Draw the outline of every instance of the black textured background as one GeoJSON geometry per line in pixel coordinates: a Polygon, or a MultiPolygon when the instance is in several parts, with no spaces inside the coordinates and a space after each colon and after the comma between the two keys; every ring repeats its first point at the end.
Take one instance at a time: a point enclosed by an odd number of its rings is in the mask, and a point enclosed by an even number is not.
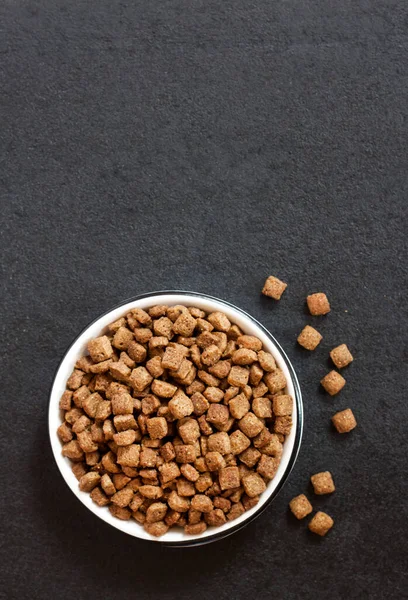
{"type": "Polygon", "coordinates": [[[2,484],[1,597],[9,599],[44,598],[174,600],[223,598],[334,599],[406,598],[407,522],[407,304],[407,228],[408,8],[405,0],[236,0],[120,1],[6,0],[0,3],[0,140],[2,316],[1,377],[2,484]],[[202,548],[176,550],[145,544],[114,530],[88,513],[64,485],[51,456],[47,433],[47,395],[56,366],[71,339],[96,315],[131,295],[165,287],[202,291],[236,303],[262,321],[282,343],[296,367],[304,394],[305,430],[300,456],[287,485],[270,508],[254,524],[230,538],[202,548]],[[288,514],[287,503],[296,494],[309,490],[308,476],[322,469],[331,469],[338,489],[332,497],[311,499],[335,518],[335,527],[325,539],[314,537],[288,514]],[[328,351],[342,341],[348,343],[356,359],[346,372],[346,388],[333,400],[319,391],[319,379],[329,370],[328,351]],[[325,319],[310,319],[303,308],[306,293],[326,290],[334,309],[325,319]],[[328,423],[333,412],[351,406],[360,424],[351,435],[337,436],[328,423]],[[294,344],[299,330],[308,322],[319,327],[325,339],[314,354],[304,352],[294,344]],[[272,272],[290,284],[279,304],[258,295],[264,278],[272,272]]]}

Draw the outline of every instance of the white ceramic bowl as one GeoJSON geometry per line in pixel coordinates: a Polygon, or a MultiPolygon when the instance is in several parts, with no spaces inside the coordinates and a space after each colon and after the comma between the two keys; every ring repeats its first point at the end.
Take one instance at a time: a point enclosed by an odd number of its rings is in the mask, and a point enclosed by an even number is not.
{"type": "Polygon", "coordinates": [[[103,521],[124,532],[140,539],[177,546],[189,546],[211,542],[231,534],[246,525],[262,512],[278,493],[293,467],[300,447],[303,423],[303,409],[300,388],[293,368],[279,344],[267,330],[251,316],[240,309],[226,302],[206,295],[189,292],[156,292],[128,300],[99,317],[84,329],[71,345],[62,360],[57,370],[50,394],[49,411],[49,432],[53,454],[59,469],[66,483],[79,500],[92,512],[103,521]],[[180,528],[173,528],[160,538],[156,538],[148,534],[135,520],[123,521],[112,516],[107,507],[99,507],[91,499],[89,494],[79,490],[78,482],[71,470],[71,462],[61,454],[61,443],[56,433],[61,421],[61,413],[59,409],[59,400],[65,389],[66,382],[74,367],[76,361],[86,350],[88,341],[104,333],[108,325],[135,307],[146,308],[156,304],[196,306],[208,312],[223,311],[233,323],[237,324],[244,333],[254,335],[261,339],[265,349],[271,353],[286,376],[288,393],[294,398],[293,427],[284,444],[282,459],[275,477],[271,480],[257,505],[238,518],[217,528],[211,527],[199,535],[188,535],[180,528]]]}

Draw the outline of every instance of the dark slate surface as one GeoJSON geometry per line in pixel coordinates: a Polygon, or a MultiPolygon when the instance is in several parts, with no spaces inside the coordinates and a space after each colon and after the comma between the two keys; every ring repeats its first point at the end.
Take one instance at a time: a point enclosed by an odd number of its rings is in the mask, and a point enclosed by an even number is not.
{"type": "Polygon", "coordinates": [[[142,599],[243,598],[406,598],[407,451],[406,344],[407,248],[406,244],[407,174],[408,13],[405,0],[212,1],[108,2],[14,0],[0,4],[1,145],[2,399],[2,476],[1,597],[9,599],[41,598],[116,599],[133,596],[142,599]],[[300,455],[290,480],[275,502],[254,524],[230,538],[202,548],[177,550],[146,545],[108,527],[86,511],[66,488],[51,457],[47,433],[47,394],[56,366],[73,337],[96,315],[131,295],[167,287],[203,291],[236,303],[262,321],[284,345],[298,372],[304,395],[306,426],[300,455]],[[294,495],[308,490],[309,475],[330,468],[338,488],[333,497],[311,499],[334,517],[336,525],[328,537],[320,541],[288,515],[287,504],[294,495]],[[333,400],[319,391],[319,379],[327,372],[329,348],[345,341],[356,355],[343,392],[333,400]],[[304,310],[305,294],[321,290],[328,292],[334,310],[326,319],[310,319],[304,310]],[[325,339],[314,355],[296,348],[295,338],[305,323],[317,324],[325,339]],[[333,412],[352,406],[359,428],[347,437],[334,434],[328,422],[333,412]],[[279,305],[258,295],[264,278],[272,272],[290,283],[279,305]]]}

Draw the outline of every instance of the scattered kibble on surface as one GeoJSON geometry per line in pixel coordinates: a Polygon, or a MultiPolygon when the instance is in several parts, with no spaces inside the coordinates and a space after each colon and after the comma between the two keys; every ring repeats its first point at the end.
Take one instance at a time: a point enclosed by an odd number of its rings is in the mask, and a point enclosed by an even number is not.
{"type": "Polygon", "coordinates": [[[332,370],[322,379],[320,383],[327,392],[332,396],[338,394],[343,388],[346,383],[344,377],[337,372],[332,370]]]}
{"type": "Polygon", "coordinates": [[[290,509],[293,514],[296,518],[300,520],[304,518],[312,512],[313,508],[307,497],[303,494],[300,494],[292,499],[289,504],[290,509]]]}
{"type": "Polygon", "coordinates": [[[309,530],[314,533],[320,536],[325,536],[328,532],[334,525],[334,521],[326,512],[318,511],[311,520],[308,525],[309,530]]]}
{"type": "Polygon", "coordinates": [[[346,344],[342,344],[331,350],[330,355],[331,358],[336,367],[339,369],[343,368],[347,366],[353,361],[353,357],[346,344]]]}
{"type": "Polygon", "coordinates": [[[335,492],[335,487],[333,479],[331,474],[328,470],[324,472],[321,472],[316,474],[311,477],[311,482],[313,486],[315,494],[320,495],[329,494],[335,492]]]}
{"type": "Polygon", "coordinates": [[[357,426],[357,422],[353,413],[349,408],[342,411],[336,413],[331,419],[336,429],[340,433],[347,433],[354,429],[357,426]]]}
{"type": "Polygon", "coordinates": [[[262,292],[263,295],[270,297],[276,300],[280,300],[280,299],[287,286],[288,285],[277,278],[273,276],[269,276],[266,280],[263,287],[262,292]]]}
{"type": "Polygon", "coordinates": [[[298,336],[297,340],[300,345],[306,349],[311,351],[316,349],[319,344],[323,338],[321,334],[317,330],[307,324],[298,336]]]}
{"type": "Polygon", "coordinates": [[[307,303],[309,311],[313,316],[317,316],[324,315],[330,312],[330,305],[326,294],[322,293],[315,293],[307,296],[307,303]]]}

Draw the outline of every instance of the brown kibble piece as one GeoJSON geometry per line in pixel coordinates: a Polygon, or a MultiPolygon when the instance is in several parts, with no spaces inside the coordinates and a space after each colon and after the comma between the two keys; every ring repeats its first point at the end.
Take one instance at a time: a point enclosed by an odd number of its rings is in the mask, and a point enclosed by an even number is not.
{"type": "Polygon", "coordinates": [[[186,311],[181,314],[176,320],[173,325],[173,329],[174,333],[181,335],[185,337],[191,337],[193,333],[196,326],[196,319],[190,315],[190,313],[186,311]]]}
{"type": "Polygon", "coordinates": [[[99,487],[95,487],[90,494],[91,499],[99,506],[106,506],[110,504],[110,500],[102,491],[99,487]]]}
{"type": "Polygon", "coordinates": [[[109,496],[114,495],[112,494],[116,493],[116,489],[109,474],[105,473],[106,474],[102,475],[101,482],[101,486],[104,492],[109,496]]]}
{"type": "Polygon", "coordinates": [[[140,451],[140,446],[136,444],[134,444],[127,446],[118,448],[117,459],[117,463],[123,466],[136,467],[139,465],[140,451]]]}
{"type": "Polygon", "coordinates": [[[231,453],[231,446],[230,439],[227,432],[220,432],[219,433],[215,433],[209,436],[208,441],[208,451],[216,451],[223,455],[231,453]]]}
{"type": "Polygon", "coordinates": [[[313,486],[315,494],[320,495],[329,494],[335,492],[335,486],[332,477],[331,473],[328,471],[324,471],[326,472],[321,472],[311,476],[311,482],[313,486]]]}
{"type": "Polygon", "coordinates": [[[147,420],[147,429],[149,434],[152,439],[161,439],[167,435],[168,431],[168,425],[166,419],[163,417],[154,417],[147,420]]]}
{"type": "Polygon", "coordinates": [[[280,462],[280,457],[278,458],[273,457],[262,454],[259,461],[257,465],[257,472],[263,477],[270,480],[274,477],[278,469],[280,462]]]}
{"type": "Polygon", "coordinates": [[[277,416],[282,416],[291,415],[293,411],[293,400],[291,396],[282,394],[283,395],[277,395],[273,396],[273,413],[277,416]]]}
{"type": "Polygon", "coordinates": [[[330,310],[330,305],[326,294],[322,293],[314,293],[314,294],[307,296],[307,303],[310,313],[315,316],[327,314],[330,310]]]}
{"type": "Polygon", "coordinates": [[[112,515],[121,520],[129,520],[132,514],[128,508],[123,508],[114,504],[110,504],[109,507],[109,511],[110,511],[112,515]]]}
{"type": "Polygon", "coordinates": [[[217,345],[213,344],[203,350],[201,357],[201,363],[207,366],[212,366],[216,364],[220,360],[222,353],[220,349],[217,345]]]}
{"type": "Polygon", "coordinates": [[[236,366],[236,365],[232,367],[227,379],[229,384],[234,387],[238,387],[241,388],[246,386],[248,382],[249,376],[249,371],[246,367],[236,366]]]}
{"type": "Polygon", "coordinates": [[[264,426],[257,416],[251,412],[249,412],[239,421],[238,425],[240,429],[247,437],[252,438],[260,433],[264,426]]]}
{"type": "Polygon", "coordinates": [[[223,312],[217,311],[210,314],[207,319],[216,330],[222,332],[228,332],[231,326],[231,324],[227,316],[223,312]]]}
{"type": "Polygon", "coordinates": [[[172,398],[177,391],[177,387],[167,382],[155,379],[151,385],[151,389],[154,394],[160,397],[167,398],[172,398]]]}
{"type": "Polygon", "coordinates": [[[353,357],[348,348],[346,344],[341,344],[333,349],[330,353],[331,358],[336,367],[340,369],[345,367],[353,361],[353,357]]]}
{"type": "Polygon", "coordinates": [[[154,502],[147,508],[146,515],[146,523],[157,523],[158,521],[162,521],[165,517],[167,512],[167,508],[168,508],[166,504],[161,502],[154,502]]]}
{"type": "Polygon", "coordinates": [[[280,299],[287,286],[288,285],[277,278],[273,276],[269,276],[265,281],[264,286],[262,290],[262,294],[272,298],[276,300],[280,300],[280,299]]]}
{"type": "Polygon", "coordinates": [[[136,434],[135,430],[131,429],[129,429],[113,435],[113,439],[115,443],[119,446],[127,446],[133,443],[136,439],[136,434]]]}
{"type": "Polygon", "coordinates": [[[244,485],[245,492],[249,497],[253,497],[261,494],[266,489],[266,485],[262,478],[256,473],[251,473],[243,477],[242,481],[243,487],[244,485]]]}
{"type": "Polygon", "coordinates": [[[288,416],[282,416],[276,417],[274,425],[274,433],[279,434],[281,434],[285,436],[290,434],[291,429],[292,425],[292,418],[289,414],[288,416]]]}
{"type": "Polygon", "coordinates": [[[264,380],[267,386],[270,393],[275,394],[286,387],[286,379],[281,369],[277,369],[276,371],[265,374],[264,380]]]}
{"type": "Polygon", "coordinates": [[[300,494],[292,499],[289,504],[290,509],[293,514],[296,518],[300,520],[304,518],[313,511],[313,507],[307,498],[304,494],[300,494]]]}
{"type": "Polygon", "coordinates": [[[258,354],[253,350],[245,348],[239,348],[238,350],[234,351],[231,358],[233,363],[237,365],[245,366],[246,365],[250,365],[258,360],[258,354]]]}
{"type": "Polygon", "coordinates": [[[172,414],[176,419],[180,419],[184,417],[188,416],[193,412],[194,408],[193,404],[190,398],[180,389],[174,394],[174,395],[170,401],[169,400],[168,406],[172,414]]]}
{"type": "Polygon", "coordinates": [[[231,452],[235,455],[241,454],[245,450],[251,445],[251,441],[241,430],[235,430],[230,436],[231,452]]]}
{"type": "Polygon", "coordinates": [[[320,536],[325,536],[332,527],[334,523],[333,519],[327,514],[319,510],[314,516],[310,522],[308,526],[309,530],[313,532],[320,536]]]}
{"type": "Polygon", "coordinates": [[[357,423],[353,413],[350,408],[336,413],[331,419],[335,427],[339,433],[345,433],[349,432],[354,429],[357,425],[357,423]]]}
{"type": "Polygon", "coordinates": [[[265,372],[272,372],[276,370],[276,363],[271,353],[263,351],[259,351],[257,355],[260,366],[265,372]]]}
{"type": "Polygon", "coordinates": [[[241,335],[236,340],[239,347],[245,348],[258,352],[263,349],[262,348],[262,342],[257,337],[249,335],[241,335]]]}
{"type": "Polygon", "coordinates": [[[197,535],[202,534],[207,528],[207,524],[203,521],[201,521],[195,524],[188,524],[184,526],[184,532],[189,535],[197,535]]]}
{"type": "Polygon", "coordinates": [[[58,436],[63,443],[65,443],[70,442],[73,438],[72,432],[70,428],[68,427],[67,423],[64,422],[58,427],[57,432],[58,436]]]}
{"type": "Polygon", "coordinates": [[[125,487],[119,491],[116,492],[111,498],[112,503],[113,503],[123,508],[127,507],[130,503],[133,497],[134,493],[132,489],[127,487],[125,487]]]}
{"type": "Polygon", "coordinates": [[[107,360],[113,355],[113,349],[109,340],[108,336],[102,336],[89,341],[87,347],[90,355],[93,361],[97,363],[107,360]]]}
{"type": "Polygon", "coordinates": [[[346,380],[336,371],[332,370],[322,379],[320,383],[324,388],[331,396],[335,395],[340,392],[346,383],[346,380]]]}
{"type": "Polygon", "coordinates": [[[233,467],[227,467],[219,469],[219,483],[222,490],[232,489],[240,486],[240,479],[238,467],[231,466],[233,467]]]}
{"type": "Polygon", "coordinates": [[[130,375],[129,380],[130,385],[137,391],[140,392],[144,390],[153,380],[153,378],[144,366],[140,366],[134,369],[133,369],[130,375]]]}
{"type": "Polygon", "coordinates": [[[72,440],[65,444],[62,449],[62,455],[74,461],[78,461],[83,459],[84,455],[83,451],[77,440],[72,440]]]}
{"type": "Polygon", "coordinates": [[[112,397],[111,401],[111,405],[112,411],[114,415],[132,415],[134,407],[133,406],[133,398],[126,392],[116,392],[112,397]]]}
{"type": "Polygon", "coordinates": [[[255,398],[252,403],[252,409],[255,415],[259,418],[272,418],[272,403],[268,398],[262,397],[260,398],[255,398]]]}
{"type": "Polygon", "coordinates": [[[99,473],[93,472],[89,472],[82,476],[79,482],[79,487],[81,491],[88,492],[92,491],[95,487],[99,484],[101,477],[99,473]]]}
{"type": "Polygon", "coordinates": [[[297,340],[300,345],[306,349],[311,351],[315,349],[319,344],[323,338],[321,334],[317,330],[307,324],[298,336],[297,340]]]}
{"type": "Polygon", "coordinates": [[[205,515],[205,520],[208,525],[215,526],[215,527],[220,526],[226,523],[226,518],[224,512],[220,509],[217,508],[206,514],[205,515]]]}

